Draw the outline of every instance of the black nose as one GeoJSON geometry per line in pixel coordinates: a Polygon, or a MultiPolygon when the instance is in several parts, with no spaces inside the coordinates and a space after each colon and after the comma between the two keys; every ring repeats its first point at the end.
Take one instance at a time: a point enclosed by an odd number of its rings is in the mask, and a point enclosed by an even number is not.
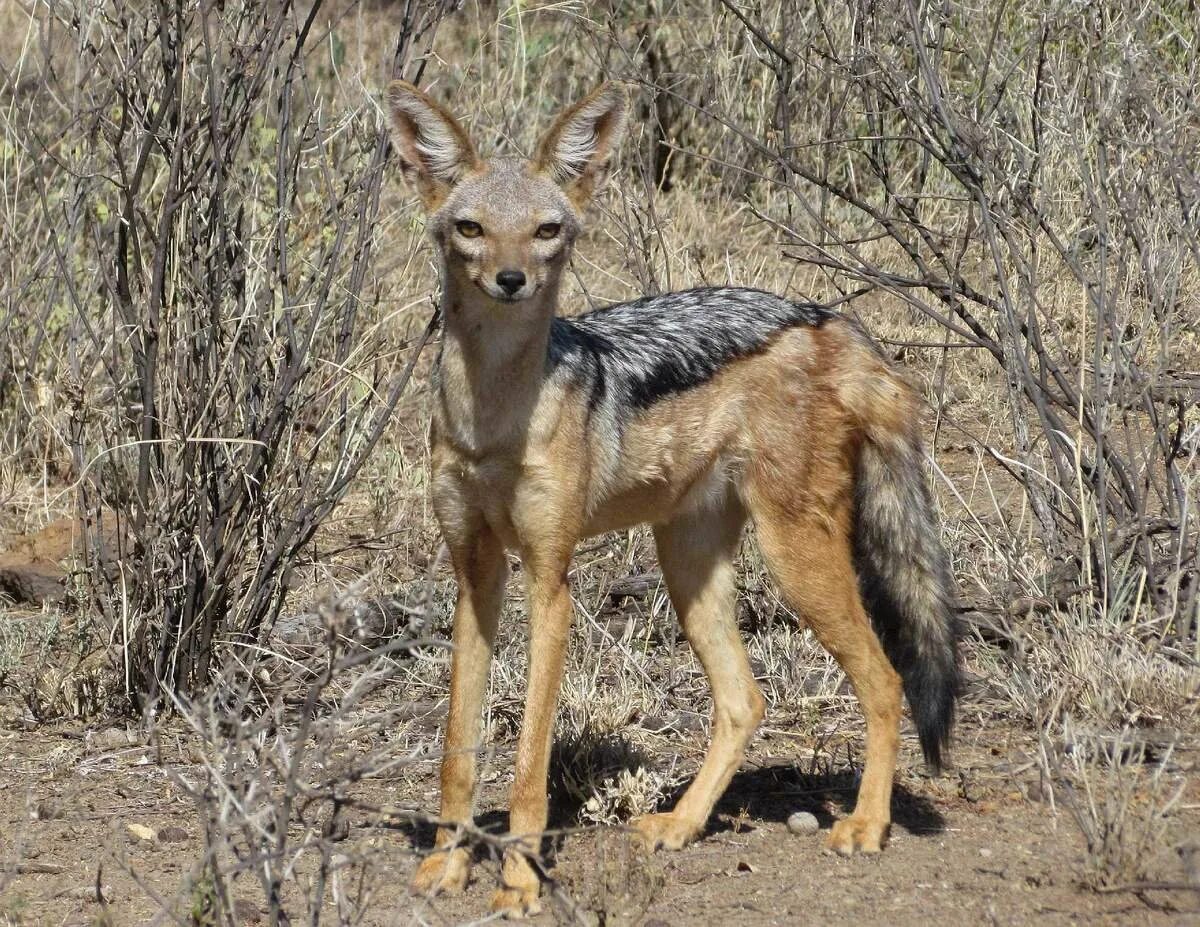
{"type": "Polygon", "coordinates": [[[526,277],[522,271],[518,270],[503,270],[497,273],[496,279],[496,283],[510,296],[516,293],[519,289],[525,285],[526,277]]]}

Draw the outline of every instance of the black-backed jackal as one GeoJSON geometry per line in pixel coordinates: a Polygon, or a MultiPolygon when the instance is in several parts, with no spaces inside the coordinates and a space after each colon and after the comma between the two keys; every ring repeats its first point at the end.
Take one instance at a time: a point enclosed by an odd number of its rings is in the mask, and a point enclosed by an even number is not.
{"type": "Polygon", "coordinates": [[[918,400],[855,324],[822,307],[742,288],[705,288],[647,298],[570,318],[557,318],[560,283],[585,207],[604,180],[625,120],[624,93],[607,84],[559,115],[531,160],[480,158],[460,125],[442,106],[408,83],[393,83],[387,96],[400,162],[419,192],[441,261],[445,325],[432,430],[432,498],[458,581],[450,703],[441,780],[443,825],[412,883],[415,891],[456,890],[467,882],[471,854],[457,842],[455,824],[471,820],[482,704],[508,570],[505,550],[519,552],[527,584],[530,630],[529,676],[511,800],[510,831],[521,840],[505,860],[494,909],[517,915],[536,909],[540,882],[526,855],[537,851],[547,818],[547,765],[572,612],[567,573],[578,540],[643,523],[652,525],[662,571],[682,628],[708,676],[714,702],[711,746],[695,779],[673,810],[632,822],[649,847],[679,848],[701,834],[765,709],[736,626],[734,557],[747,518],[783,596],[843,667],[866,714],[865,766],[855,810],[833,826],[827,845],[838,853],[878,852],[886,841],[904,691],[926,756],[936,767],[949,735],[958,687],[952,582],[933,518],[918,430],[918,400]]]}

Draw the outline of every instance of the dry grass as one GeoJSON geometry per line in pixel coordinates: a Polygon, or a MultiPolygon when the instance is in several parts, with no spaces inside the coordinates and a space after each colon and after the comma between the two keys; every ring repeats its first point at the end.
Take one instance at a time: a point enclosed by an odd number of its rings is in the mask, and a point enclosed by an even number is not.
{"type": "MultiPolygon", "coordinates": [[[[423,76],[482,142],[525,152],[551,112],[605,75],[631,81],[638,110],[621,169],[579,246],[563,298],[567,313],[650,291],[731,282],[819,300],[843,297],[929,397],[934,481],[973,630],[965,656],[976,683],[966,702],[970,722],[1006,721],[1043,735],[1045,757],[1063,757],[1066,723],[1108,737],[1195,736],[1198,677],[1196,527],[1200,442],[1193,391],[1200,383],[1200,256],[1195,247],[1197,126],[1179,115],[1180,90],[1196,80],[1195,28],[1182,4],[1163,2],[1139,11],[1107,3],[1109,37],[1070,81],[1086,26],[1033,3],[924,19],[921,55],[909,43],[909,4],[883,4],[873,17],[762,3],[747,27],[727,4],[649,3],[644,15],[588,3],[469,4],[438,27],[423,76]],[[1162,118],[1159,126],[1128,125],[1129,144],[1108,176],[1097,160],[1120,115],[1105,73],[1128,65],[1142,82],[1127,106],[1162,118]],[[969,101],[944,133],[898,75],[931,67],[953,100],[969,101]],[[1049,361],[1019,335],[1026,323],[1044,335],[1049,361]],[[1153,58],[1158,74],[1118,57],[1121,47],[1153,58]],[[1130,469],[1132,496],[1111,481],[1116,466],[1130,469]],[[857,47],[874,53],[870,74],[855,72],[857,47]],[[1026,20],[1042,23],[1042,45],[1029,44],[1026,20]],[[879,139],[924,131],[922,144],[879,139]]],[[[181,555],[194,524],[169,520],[189,482],[140,482],[135,348],[142,304],[124,318],[106,297],[109,249],[123,208],[103,179],[113,173],[102,123],[90,143],[77,118],[87,83],[76,62],[85,38],[61,4],[5,4],[2,55],[4,297],[0,311],[0,531],[15,534],[105,502],[133,514],[144,495],[162,518],[127,551],[147,595],[100,583],[78,611],[0,614],[0,678],[15,695],[5,718],[30,721],[138,699],[130,621],[157,633],[164,600],[158,590],[202,563],[181,555]],[[114,670],[82,706],[68,681],[50,695],[29,661],[65,652],[106,657],[114,670]]],[[[208,745],[209,780],[187,785],[214,838],[191,883],[213,921],[234,916],[221,892],[232,841],[272,843],[259,875],[273,910],[364,909],[370,892],[346,900],[347,866],[378,867],[378,857],[345,859],[323,838],[306,845],[303,883],[279,884],[290,818],[279,791],[312,787],[331,740],[352,729],[365,745],[385,726],[387,701],[435,705],[445,693],[448,655],[436,646],[336,670],[320,687],[335,692],[320,723],[256,678],[322,672],[307,656],[292,666],[268,632],[276,614],[317,613],[315,602],[395,596],[388,608],[362,611],[366,635],[445,634],[452,589],[426,493],[428,349],[357,474],[279,565],[254,650],[225,647],[246,629],[239,599],[213,625],[217,658],[195,689],[244,662],[233,703],[214,697],[184,706],[208,745]],[[259,781],[307,748],[306,772],[259,781]]],[[[339,349],[336,327],[318,326],[304,392],[277,439],[287,461],[256,524],[273,538],[282,517],[309,503],[304,474],[328,476],[356,452],[413,355],[437,280],[409,194],[390,179],[368,211],[371,258],[354,286],[350,248],[331,261],[326,245],[341,219],[326,210],[348,182],[370,174],[372,143],[385,131],[376,93],[388,76],[403,4],[343,4],[322,10],[294,104],[315,126],[293,148],[300,166],[287,234],[296,267],[354,299],[353,344],[339,349]]],[[[665,804],[696,767],[707,724],[707,689],[654,579],[625,596],[612,587],[657,570],[646,531],[599,539],[579,555],[574,573],[577,619],[557,736],[564,825],[618,822],[665,804]]],[[[764,724],[829,758],[861,732],[842,674],[778,600],[751,543],[745,546],[739,608],[753,663],[772,706],[764,724]]],[[[1102,887],[1146,878],[1133,861],[1162,839],[1174,792],[1161,761],[1142,776],[1126,750],[1114,764],[1088,750],[1046,764],[1046,776],[1069,790],[1094,860],[1087,880],[1102,887]]],[[[222,331],[247,324],[263,333],[262,363],[285,363],[290,320],[307,321],[307,301],[285,306],[271,274],[277,128],[266,96],[236,161],[255,232],[241,241],[258,301],[247,317],[235,299],[212,301],[222,331]]],[[[382,747],[337,760],[318,827],[336,831],[340,788],[367,774],[404,777],[437,759],[429,730],[401,723],[382,747]]],[[[515,582],[492,678],[485,728],[492,743],[512,743],[524,689],[524,624],[515,582]]],[[[238,440],[255,426],[215,372],[207,436],[238,440]]],[[[186,352],[203,327],[182,327],[166,359],[171,401],[188,410],[186,352]]],[[[250,590],[263,545],[236,548],[229,582],[250,590]]],[[[170,163],[156,156],[138,209],[155,214],[170,163]]],[[[235,474],[247,461],[232,444],[205,459],[235,474]]],[[[504,756],[485,757],[483,776],[494,783],[511,773],[504,756]]],[[[180,286],[200,294],[203,274],[181,274],[180,286]]],[[[171,319],[197,321],[180,302],[171,319]]],[[[88,36],[114,27],[97,17],[88,36]]]]}

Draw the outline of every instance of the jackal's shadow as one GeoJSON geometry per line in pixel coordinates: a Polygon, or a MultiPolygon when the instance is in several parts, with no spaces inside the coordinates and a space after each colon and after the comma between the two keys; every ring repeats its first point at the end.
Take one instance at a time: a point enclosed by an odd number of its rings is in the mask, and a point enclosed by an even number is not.
{"type": "MultiPolygon", "coordinates": [[[[715,809],[707,833],[714,833],[738,827],[754,828],[755,822],[785,822],[790,815],[799,811],[807,811],[815,816],[823,829],[828,829],[838,817],[849,814],[854,807],[859,785],[858,775],[849,769],[815,772],[807,772],[787,762],[744,770],[735,775],[715,809]]],[[[945,831],[946,820],[931,800],[897,783],[893,789],[892,804],[893,824],[914,835],[933,835],[945,831]]]]}
{"type": "MultiPolygon", "coordinates": [[[[815,816],[823,830],[828,830],[836,819],[850,813],[854,806],[859,786],[858,774],[847,768],[811,773],[782,759],[778,764],[745,769],[735,775],[714,810],[705,833],[709,835],[735,829],[751,830],[765,822],[783,823],[796,811],[807,811],[815,816]]],[[[897,782],[892,797],[893,825],[913,835],[923,836],[941,834],[947,825],[945,819],[931,800],[897,782]]],[[[550,780],[549,828],[569,830],[577,825],[581,804],[578,789],[565,789],[555,771],[560,768],[552,762],[550,780]]],[[[482,808],[474,821],[484,831],[501,834],[507,830],[508,816],[504,807],[482,808]]],[[[416,824],[394,825],[407,834],[415,847],[426,847],[432,844],[433,827],[416,824]]],[[[631,747],[624,758],[631,771],[647,759],[631,747]]],[[[689,783],[685,784],[663,804],[663,811],[675,806],[689,783]]],[[[548,849],[557,850],[562,841],[561,833],[550,840],[548,849]]],[[[563,762],[562,744],[556,744],[556,760],[563,762]]],[[[611,763],[619,751],[614,749],[604,757],[611,763]]],[[[487,855],[477,847],[477,857],[487,855]]]]}

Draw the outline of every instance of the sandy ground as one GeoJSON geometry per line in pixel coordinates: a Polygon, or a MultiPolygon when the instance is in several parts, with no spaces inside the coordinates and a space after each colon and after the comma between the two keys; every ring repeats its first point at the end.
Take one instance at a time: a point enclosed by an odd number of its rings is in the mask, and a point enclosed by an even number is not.
{"type": "MultiPolygon", "coordinates": [[[[846,813],[853,783],[845,774],[805,774],[787,757],[790,745],[780,736],[756,740],[754,751],[726,794],[704,838],[682,851],[646,859],[632,849],[620,828],[579,829],[551,842],[552,877],[588,924],[1183,924],[1200,922],[1200,891],[1120,891],[1101,894],[1081,886],[1084,846],[1078,830],[1065,810],[1043,799],[1035,766],[1017,732],[991,731],[992,747],[979,747],[978,730],[964,737],[956,773],[930,780],[911,768],[901,769],[891,843],[881,858],[838,858],[821,852],[823,833],[835,816],[846,813]],[[797,836],[784,823],[793,810],[811,810],[822,823],[822,836],[797,836]]],[[[185,736],[164,736],[155,748],[115,730],[89,731],[70,724],[0,733],[0,925],[186,924],[194,899],[185,886],[202,849],[200,817],[170,775],[200,776],[198,747],[185,736]]],[[[347,897],[366,885],[370,896],[357,895],[361,924],[469,924],[485,917],[497,867],[483,857],[464,896],[436,900],[411,899],[404,889],[417,855],[428,848],[429,832],[350,812],[343,840],[346,855],[366,861],[343,888],[347,897]]],[[[357,796],[368,803],[399,800],[433,808],[436,794],[435,762],[406,776],[401,784],[385,780],[363,782],[357,796]]],[[[499,828],[508,780],[512,742],[500,745],[496,768],[509,770],[483,788],[479,821],[485,828],[499,828]]],[[[239,917],[245,924],[268,921],[258,885],[248,877],[236,884],[239,917]]],[[[1195,777],[1176,824],[1179,833],[1198,830],[1195,777]]],[[[565,905],[549,898],[537,923],[565,922],[565,905]]],[[[1164,850],[1162,880],[1183,879],[1178,860],[1164,850]]],[[[695,760],[702,743],[686,736],[680,752],[695,760]]],[[[1194,767],[1195,755],[1177,754],[1176,763],[1194,767]]],[[[557,807],[556,816],[569,821],[572,809],[557,807]]],[[[335,908],[328,906],[327,923],[339,922],[335,908]]]]}

